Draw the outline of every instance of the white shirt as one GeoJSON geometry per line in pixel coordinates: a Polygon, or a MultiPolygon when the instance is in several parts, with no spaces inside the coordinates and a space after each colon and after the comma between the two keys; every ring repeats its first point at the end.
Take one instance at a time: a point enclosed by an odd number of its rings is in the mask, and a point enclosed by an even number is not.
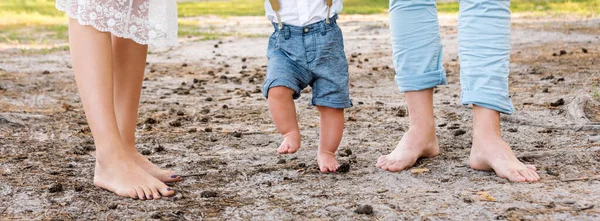
{"type": "MultiPolygon", "coordinates": [[[[279,11],[280,16],[283,23],[294,26],[304,26],[318,22],[326,19],[328,10],[325,0],[279,0],[281,7],[279,11]]],[[[265,0],[265,9],[267,18],[273,22],[278,23],[276,15],[271,6],[269,0],[265,0]]],[[[333,4],[331,8],[330,17],[332,17],[342,11],[343,7],[343,0],[333,0],[333,4]]]]}

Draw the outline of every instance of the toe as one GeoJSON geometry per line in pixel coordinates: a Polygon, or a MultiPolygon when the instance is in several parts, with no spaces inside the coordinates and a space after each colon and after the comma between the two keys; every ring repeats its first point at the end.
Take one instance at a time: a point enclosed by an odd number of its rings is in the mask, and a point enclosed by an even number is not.
{"type": "Polygon", "coordinates": [[[512,170],[507,174],[506,178],[510,180],[510,181],[517,182],[525,182],[526,180],[526,178],[521,174],[517,171],[516,170],[512,170]]]}
{"type": "Polygon", "coordinates": [[[537,168],[533,165],[526,165],[526,167],[534,171],[537,171],[537,168]]]}
{"type": "Polygon", "coordinates": [[[158,188],[154,187],[151,188],[151,189],[153,197],[153,199],[155,199],[156,200],[161,198],[161,194],[159,193],[158,188]]]}
{"type": "Polygon", "coordinates": [[[386,157],[387,156],[383,155],[379,157],[376,164],[377,167],[380,168],[382,167],[385,161],[386,157]]]}
{"type": "Polygon", "coordinates": [[[536,181],[536,180],[535,176],[530,172],[533,172],[529,169],[526,169],[519,171],[520,174],[525,177],[527,182],[532,182],[536,181]]]}
{"type": "Polygon", "coordinates": [[[135,188],[137,195],[138,199],[143,200],[145,200],[146,199],[145,194],[142,188],[141,187],[137,187],[135,188]]]}
{"type": "Polygon", "coordinates": [[[179,175],[178,175],[173,172],[170,171],[166,173],[168,178],[163,182],[177,182],[183,180],[183,178],[179,175]]]}
{"type": "Polygon", "coordinates": [[[537,172],[535,171],[531,171],[536,178],[536,181],[539,181],[541,178],[537,172]]]}
{"type": "Polygon", "coordinates": [[[294,147],[288,146],[287,154],[288,153],[292,154],[296,152],[298,152],[296,151],[300,148],[298,147],[294,147]]]}
{"type": "Polygon", "coordinates": [[[329,167],[329,171],[332,172],[336,172],[337,170],[337,166],[335,165],[333,165],[329,167]]]}
{"type": "Polygon", "coordinates": [[[280,155],[281,154],[285,153],[284,146],[283,145],[279,147],[278,146],[277,151],[280,155]]]}
{"type": "Polygon", "coordinates": [[[397,172],[401,171],[406,168],[405,167],[401,162],[397,162],[393,164],[391,164],[388,168],[388,170],[392,172],[397,172]]]}
{"type": "Polygon", "coordinates": [[[151,200],[154,198],[153,194],[150,188],[146,186],[142,187],[142,188],[144,192],[144,196],[145,194],[146,199],[151,200]]]}
{"type": "Polygon", "coordinates": [[[383,162],[380,168],[384,170],[389,170],[389,167],[390,165],[388,161],[384,161],[386,162],[383,162]]]}
{"type": "Polygon", "coordinates": [[[131,189],[127,191],[128,196],[133,199],[137,199],[139,198],[137,192],[138,191],[134,188],[131,188],[131,189]]]}
{"type": "Polygon", "coordinates": [[[325,173],[329,172],[328,171],[328,168],[325,166],[320,166],[320,172],[325,173]]]}
{"type": "Polygon", "coordinates": [[[535,182],[539,180],[539,177],[538,177],[536,172],[530,169],[528,169],[528,173],[530,178],[532,179],[528,181],[532,182],[535,182]]]}
{"type": "Polygon", "coordinates": [[[175,190],[174,190],[170,187],[165,185],[161,185],[157,188],[158,190],[162,196],[171,196],[175,194],[176,193],[175,190]]]}

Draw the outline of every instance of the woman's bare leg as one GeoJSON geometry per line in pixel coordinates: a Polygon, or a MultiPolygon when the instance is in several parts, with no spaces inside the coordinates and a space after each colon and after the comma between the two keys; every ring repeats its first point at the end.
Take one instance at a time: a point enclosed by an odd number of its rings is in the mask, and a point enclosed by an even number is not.
{"type": "Polygon", "coordinates": [[[114,97],[114,106],[116,118],[121,137],[126,149],[133,158],[135,163],[151,175],[164,182],[172,182],[181,180],[181,177],[171,171],[163,170],[151,162],[145,157],[138,152],[135,146],[135,134],[138,115],[138,111],[147,54],[148,45],[142,45],[135,42],[133,40],[112,36],[113,67],[114,97]]]}
{"type": "Polygon", "coordinates": [[[94,179],[94,183],[99,187],[109,190],[119,195],[133,198],[148,199],[157,198],[161,195],[166,196],[176,193],[163,183],[149,174],[136,164],[128,154],[120,136],[114,111],[113,94],[113,87],[111,37],[109,33],[102,33],[92,27],[80,25],[75,19],[69,19],[69,39],[74,72],[86,116],[94,138],[97,156],[94,179]]]}

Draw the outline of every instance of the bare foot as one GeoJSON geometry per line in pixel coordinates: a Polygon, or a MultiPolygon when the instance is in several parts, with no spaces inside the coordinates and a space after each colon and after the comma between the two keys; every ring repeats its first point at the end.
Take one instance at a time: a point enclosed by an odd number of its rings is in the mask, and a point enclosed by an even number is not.
{"type": "Polygon", "coordinates": [[[381,169],[393,172],[401,171],[414,165],[419,158],[424,157],[428,157],[426,158],[437,156],[439,153],[438,141],[436,136],[434,127],[426,129],[410,129],[406,132],[397,146],[390,154],[379,157],[376,166],[381,169]]]}
{"type": "Polygon", "coordinates": [[[96,164],[94,178],[94,184],[99,187],[115,193],[120,196],[129,197],[136,199],[159,199],[163,196],[170,196],[176,193],[168,186],[145,171],[132,161],[131,157],[128,156],[125,151],[113,151],[98,158],[96,164]]]}
{"type": "Polygon", "coordinates": [[[331,152],[325,151],[321,151],[321,149],[318,153],[318,162],[319,168],[322,173],[335,172],[336,172],[339,167],[340,166],[335,157],[335,154],[331,152]]]}
{"type": "Polygon", "coordinates": [[[137,151],[133,154],[132,154],[135,164],[136,164],[148,173],[159,180],[166,183],[175,182],[183,180],[183,178],[172,171],[162,169],[150,161],[144,156],[138,152],[137,151]]]}
{"type": "Polygon", "coordinates": [[[283,135],[283,140],[280,146],[276,151],[280,154],[290,154],[294,153],[300,148],[301,144],[301,134],[297,131],[293,131],[283,135]]]}
{"type": "Polygon", "coordinates": [[[526,165],[519,161],[507,143],[499,137],[493,136],[495,137],[486,137],[474,138],[469,160],[470,167],[477,170],[483,170],[487,171],[491,170],[495,171],[498,176],[514,182],[535,182],[540,180],[540,178],[536,171],[535,165],[526,165]]]}

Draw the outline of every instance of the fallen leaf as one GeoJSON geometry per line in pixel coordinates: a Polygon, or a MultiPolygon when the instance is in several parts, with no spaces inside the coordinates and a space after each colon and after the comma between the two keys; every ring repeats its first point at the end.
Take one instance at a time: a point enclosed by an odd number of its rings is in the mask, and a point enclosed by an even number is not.
{"type": "Polygon", "coordinates": [[[429,169],[427,168],[414,168],[416,169],[412,169],[410,170],[412,174],[419,174],[427,172],[429,172],[429,169]]]}
{"type": "Polygon", "coordinates": [[[486,191],[480,191],[475,194],[479,195],[483,200],[488,201],[495,202],[496,200],[496,198],[490,195],[490,193],[486,191]]]}

